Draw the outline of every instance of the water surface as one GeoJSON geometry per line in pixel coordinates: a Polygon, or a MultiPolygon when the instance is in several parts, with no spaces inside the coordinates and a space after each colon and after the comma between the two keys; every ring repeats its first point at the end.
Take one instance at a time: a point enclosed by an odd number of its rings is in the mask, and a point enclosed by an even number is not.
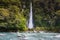
{"type": "Polygon", "coordinates": [[[3,32],[3,33],[0,32],[0,34],[4,34],[3,36],[0,36],[0,40],[60,40],[60,37],[57,37],[57,35],[60,35],[60,33],[20,33],[20,35],[25,35],[25,37],[19,37],[18,38],[17,33],[9,33],[11,32],[7,33],[3,32]]]}

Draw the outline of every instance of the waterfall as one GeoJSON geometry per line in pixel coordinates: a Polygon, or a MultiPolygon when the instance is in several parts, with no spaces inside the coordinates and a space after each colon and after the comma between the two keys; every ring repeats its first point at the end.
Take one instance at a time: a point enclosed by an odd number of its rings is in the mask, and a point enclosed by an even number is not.
{"type": "Polygon", "coordinates": [[[29,17],[29,21],[28,28],[31,29],[33,28],[33,20],[32,9],[32,2],[30,2],[30,10],[29,17]]]}

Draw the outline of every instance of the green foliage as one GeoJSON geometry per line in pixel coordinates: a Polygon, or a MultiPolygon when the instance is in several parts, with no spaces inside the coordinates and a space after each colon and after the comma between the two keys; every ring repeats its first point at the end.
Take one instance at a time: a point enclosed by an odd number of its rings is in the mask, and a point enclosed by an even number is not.
{"type": "Polygon", "coordinates": [[[35,31],[36,29],[36,31],[40,31],[40,27],[36,27],[35,31]]]}
{"type": "MultiPolygon", "coordinates": [[[[29,14],[30,8],[29,10],[30,6],[29,3],[30,5],[30,0],[0,0],[0,30],[1,28],[5,30],[5,29],[9,31],[12,30],[16,30],[25,31],[29,29],[25,26],[27,26],[26,22],[29,20],[29,14]],[[25,4],[25,8],[24,6],[25,4]]],[[[44,30],[55,31],[59,31],[60,25],[60,2],[59,4],[60,0],[33,0],[33,19],[34,25],[36,28],[36,30],[44,30]],[[56,29],[55,30],[55,28],[56,28],[56,29]]]]}
{"type": "Polygon", "coordinates": [[[60,2],[60,0],[56,0],[56,2],[60,2]]]}
{"type": "Polygon", "coordinates": [[[57,13],[56,14],[60,16],[60,10],[59,10],[55,12],[57,13]]]}
{"type": "MultiPolygon", "coordinates": [[[[0,8],[0,15],[1,13],[0,18],[0,27],[4,27],[4,29],[8,28],[6,29],[10,31],[11,30],[21,30],[22,31],[27,30],[26,27],[26,20],[24,16],[23,14],[22,16],[23,12],[19,10],[21,9],[17,6],[15,5],[9,5],[7,9],[4,8],[0,8]]],[[[18,2],[16,1],[20,2],[17,0],[13,0],[7,1],[9,0],[5,1],[7,0],[2,0],[2,1],[7,3],[8,2],[12,1],[13,2],[18,2]]]]}
{"type": "Polygon", "coordinates": [[[0,14],[3,16],[9,16],[9,10],[2,8],[0,8],[0,14]]]}
{"type": "Polygon", "coordinates": [[[21,0],[0,0],[3,2],[8,3],[12,2],[10,3],[17,3],[21,0]]]}

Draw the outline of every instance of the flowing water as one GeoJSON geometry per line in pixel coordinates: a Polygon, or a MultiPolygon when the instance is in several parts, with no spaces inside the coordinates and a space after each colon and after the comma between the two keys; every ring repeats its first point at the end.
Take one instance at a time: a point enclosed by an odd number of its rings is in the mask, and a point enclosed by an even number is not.
{"type": "Polygon", "coordinates": [[[5,32],[1,33],[0,34],[5,34],[1,36],[0,35],[0,40],[60,40],[60,36],[57,35],[60,35],[60,33],[31,33],[23,32],[25,33],[20,33],[20,35],[25,35],[25,37],[22,36],[20,37],[17,36],[17,33],[3,33],[5,32]]]}
{"type": "Polygon", "coordinates": [[[31,29],[33,28],[33,20],[32,9],[32,2],[30,2],[30,10],[29,17],[29,21],[28,28],[31,29]]]}
{"type": "MultiPolygon", "coordinates": [[[[18,34],[22,36],[18,37],[17,33],[9,32],[0,32],[0,40],[60,40],[60,33],[42,33],[44,32],[38,33],[29,32],[31,33],[26,32],[20,33],[18,34]]],[[[30,10],[29,17],[29,21],[28,28],[31,29],[33,28],[33,21],[32,8],[32,3],[30,3],[30,10]]]]}

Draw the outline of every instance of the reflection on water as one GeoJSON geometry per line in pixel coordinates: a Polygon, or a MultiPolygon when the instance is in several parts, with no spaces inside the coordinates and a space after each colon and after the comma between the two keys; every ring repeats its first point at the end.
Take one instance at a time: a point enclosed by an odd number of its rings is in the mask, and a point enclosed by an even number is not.
{"type": "Polygon", "coordinates": [[[20,33],[21,35],[25,35],[25,37],[19,37],[18,38],[17,33],[0,33],[1,34],[6,34],[4,36],[0,36],[0,40],[60,40],[60,36],[58,37],[56,36],[60,35],[60,33],[20,33]]]}

